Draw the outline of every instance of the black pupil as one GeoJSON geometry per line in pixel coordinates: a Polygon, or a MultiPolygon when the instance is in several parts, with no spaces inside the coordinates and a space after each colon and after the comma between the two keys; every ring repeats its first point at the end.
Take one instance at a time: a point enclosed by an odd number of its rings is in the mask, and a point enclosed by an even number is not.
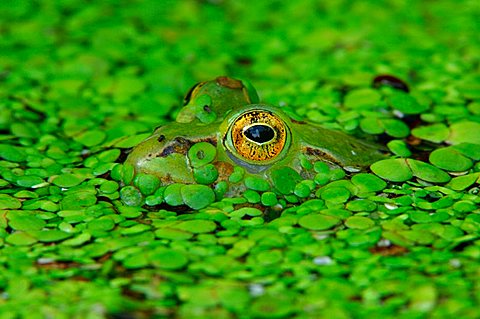
{"type": "Polygon", "coordinates": [[[245,136],[252,141],[259,143],[264,143],[270,141],[274,138],[275,134],[273,129],[271,127],[264,125],[254,125],[245,130],[244,133],[245,136]]]}

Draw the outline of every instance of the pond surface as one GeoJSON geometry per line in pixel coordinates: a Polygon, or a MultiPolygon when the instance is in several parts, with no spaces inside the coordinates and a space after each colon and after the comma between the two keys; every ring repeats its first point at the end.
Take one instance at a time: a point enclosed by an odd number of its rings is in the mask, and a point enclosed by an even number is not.
{"type": "MultiPolygon", "coordinates": [[[[479,7],[474,1],[409,2],[335,1],[319,4],[315,1],[282,2],[172,1],[104,1],[100,4],[72,1],[0,2],[0,318],[320,318],[474,318],[478,314],[480,241],[480,94],[478,24],[479,7]],[[202,143],[194,184],[173,184],[158,191],[160,183],[148,174],[134,180],[134,170],[123,165],[132,148],[150,136],[156,127],[172,123],[178,116],[187,122],[190,115],[180,111],[184,95],[194,83],[215,79],[219,74],[250,81],[258,91],[259,100],[281,110],[297,121],[305,120],[379,146],[387,156],[357,171],[319,161],[298,160],[303,174],[280,168],[268,180],[236,164],[224,172],[201,161],[210,153],[202,143]],[[216,182],[223,175],[225,183],[216,182]]],[[[207,113],[202,120],[213,121],[207,113]]]]}

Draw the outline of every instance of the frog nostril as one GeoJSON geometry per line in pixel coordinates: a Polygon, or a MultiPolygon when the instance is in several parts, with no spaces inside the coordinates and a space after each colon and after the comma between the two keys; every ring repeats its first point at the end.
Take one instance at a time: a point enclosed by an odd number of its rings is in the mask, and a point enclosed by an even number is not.
{"type": "Polygon", "coordinates": [[[157,140],[159,143],[163,142],[165,140],[165,136],[164,135],[160,135],[157,140]]]}
{"type": "Polygon", "coordinates": [[[208,105],[204,105],[203,110],[208,113],[211,113],[212,111],[208,105]]]}
{"type": "Polygon", "coordinates": [[[244,133],[245,137],[254,142],[259,143],[265,143],[270,141],[275,138],[275,132],[270,126],[266,125],[257,124],[249,127],[244,130],[244,133]]]}

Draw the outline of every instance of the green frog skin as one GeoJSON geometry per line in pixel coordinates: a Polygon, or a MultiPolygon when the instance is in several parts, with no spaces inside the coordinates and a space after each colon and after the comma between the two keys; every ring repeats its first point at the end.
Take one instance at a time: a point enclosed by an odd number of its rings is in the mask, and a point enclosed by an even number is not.
{"type": "MultiPolygon", "coordinates": [[[[279,108],[258,102],[258,96],[252,86],[241,81],[224,77],[220,77],[215,80],[198,84],[186,95],[184,107],[179,112],[176,121],[160,127],[148,138],[135,147],[124,164],[133,166],[135,175],[141,174],[152,175],[158,178],[162,187],[173,183],[190,184],[202,183],[214,187],[220,181],[230,181],[229,177],[238,167],[243,168],[246,176],[255,176],[270,181],[273,174],[280,169],[289,168],[305,179],[312,179],[315,172],[306,168],[305,161],[312,163],[321,161],[333,168],[339,167],[351,172],[361,171],[383,157],[378,146],[357,139],[342,132],[328,129],[305,121],[294,120],[279,108]],[[206,181],[198,178],[198,172],[207,165],[214,172],[214,176],[206,181]]],[[[239,187],[230,187],[225,196],[234,196],[239,187]]]]}

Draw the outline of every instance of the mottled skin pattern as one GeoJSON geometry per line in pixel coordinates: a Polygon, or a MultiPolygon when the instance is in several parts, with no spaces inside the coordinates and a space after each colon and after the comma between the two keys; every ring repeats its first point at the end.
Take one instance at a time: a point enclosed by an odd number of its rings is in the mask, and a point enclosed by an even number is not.
{"type": "Polygon", "coordinates": [[[196,182],[193,175],[193,168],[187,154],[192,145],[199,142],[208,142],[216,148],[216,157],[212,162],[219,174],[217,182],[228,179],[235,166],[243,167],[247,173],[269,180],[270,174],[278,168],[288,166],[305,178],[313,177],[301,165],[301,158],[307,159],[311,162],[322,161],[333,167],[341,167],[349,171],[360,171],[383,156],[379,151],[379,147],[359,140],[342,132],[332,130],[307,122],[293,120],[280,109],[266,104],[258,104],[258,98],[254,89],[243,82],[225,77],[220,77],[215,80],[199,84],[187,94],[184,107],[180,111],[176,121],[160,127],[147,139],[135,147],[125,162],[134,166],[135,174],[142,173],[157,176],[163,185],[175,183],[191,184],[196,182]],[[239,154],[233,142],[231,130],[232,126],[239,116],[252,110],[269,112],[285,124],[286,140],[277,155],[264,161],[252,160],[239,154]]]}

